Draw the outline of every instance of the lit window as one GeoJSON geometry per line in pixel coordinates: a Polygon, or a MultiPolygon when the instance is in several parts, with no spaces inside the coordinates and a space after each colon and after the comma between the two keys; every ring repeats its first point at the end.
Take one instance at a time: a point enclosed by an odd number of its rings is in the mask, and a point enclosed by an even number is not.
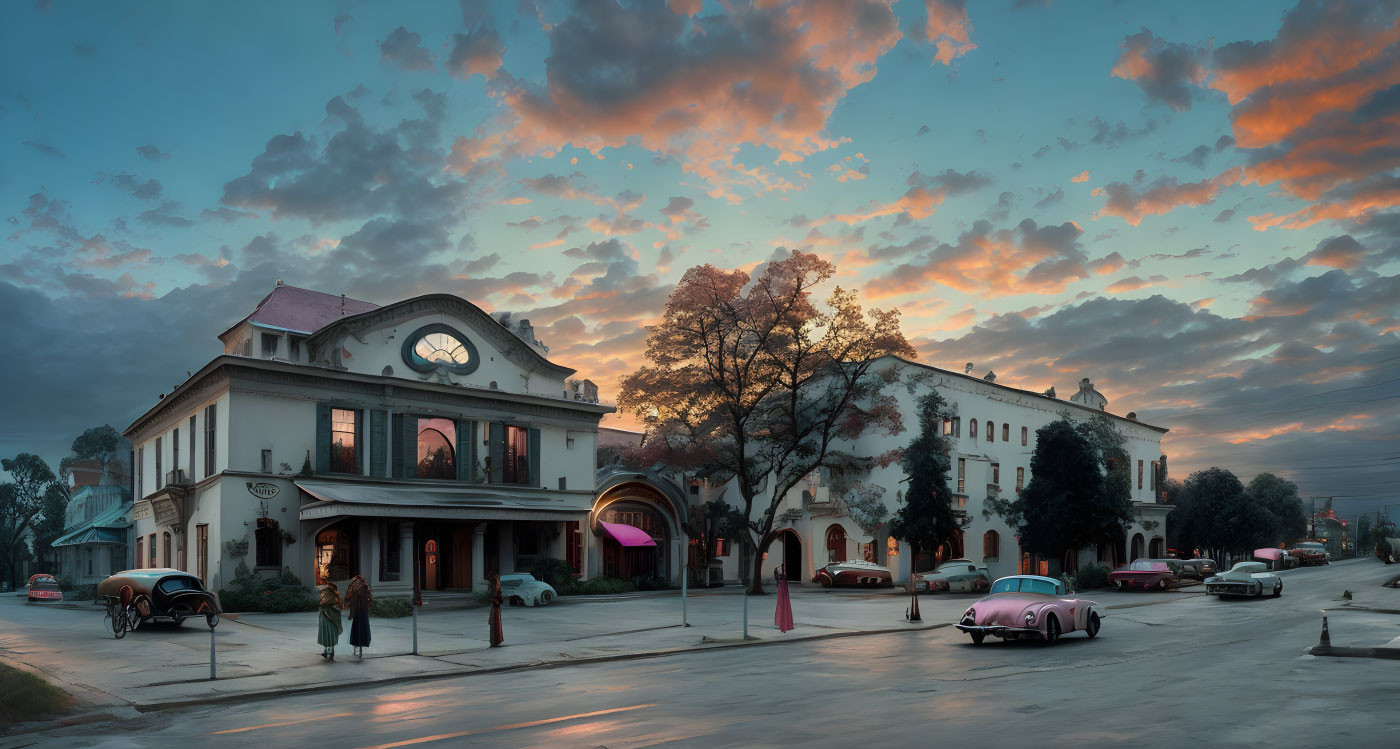
{"type": "Polygon", "coordinates": [[[887,555],[889,557],[895,557],[899,555],[899,549],[897,540],[893,537],[888,537],[886,545],[887,555]]]}
{"type": "Polygon", "coordinates": [[[423,360],[429,362],[463,365],[468,363],[470,356],[464,344],[455,337],[447,333],[438,332],[425,335],[414,345],[414,353],[423,360]]]}
{"type": "Polygon", "coordinates": [[[977,438],[978,434],[978,423],[976,419],[971,419],[969,426],[969,437],[973,439],[977,438]]]}
{"type": "Polygon", "coordinates": [[[456,463],[456,433],[455,424],[452,420],[439,418],[419,418],[418,425],[417,458],[418,462],[417,477],[422,478],[455,480],[457,476],[456,463]]]}
{"type": "Polygon", "coordinates": [[[989,562],[998,560],[999,556],[999,534],[993,530],[989,530],[984,535],[983,543],[984,545],[984,561],[989,562]]]}
{"type": "Polygon", "coordinates": [[[356,420],[358,412],[347,409],[332,409],[331,462],[330,471],[340,473],[358,473],[356,443],[356,420]]]}
{"type": "MultiPolygon", "coordinates": [[[[966,462],[964,458],[958,458],[957,490],[960,495],[965,492],[965,484],[966,462]]],[[[977,422],[973,421],[974,425],[977,422]]]]}
{"type": "Polygon", "coordinates": [[[504,483],[511,483],[530,484],[528,445],[528,430],[521,427],[507,426],[506,433],[504,471],[504,483]]]}

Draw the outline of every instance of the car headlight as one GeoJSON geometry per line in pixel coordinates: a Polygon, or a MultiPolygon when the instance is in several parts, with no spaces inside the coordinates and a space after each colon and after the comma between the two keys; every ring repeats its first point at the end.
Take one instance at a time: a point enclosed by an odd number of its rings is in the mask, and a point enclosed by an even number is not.
{"type": "Polygon", "coordinates": [[[975,620],[975,608],[969,608],[965,613],[963,617],[963,621],[971,620],[975,620]]]}
{"type": "Polygon", "coordinates": [[[1035,611],[1027,611],[1025,617],[1025,621],[1027,625],[1034,625],[1037,615],[1035,611]]]}

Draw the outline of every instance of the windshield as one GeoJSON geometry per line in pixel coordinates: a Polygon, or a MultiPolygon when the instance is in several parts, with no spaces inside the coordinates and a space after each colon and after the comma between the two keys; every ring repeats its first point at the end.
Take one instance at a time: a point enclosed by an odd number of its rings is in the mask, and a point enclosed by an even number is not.
{"type": "Polygon", "coordinates": [[[995,582],[991,590],[991,594],[1021,592],[1048,595],[1054,595],[1058,594],[1057,585],[1051,581],[1028,577],[1008,577],[995,582]]]}
{"type": "Polygon", "coordinates": [[[1298,548],[1312,550],[1325,550],[1325,545],[1318,543],[1302,543],[1298,545],[1298,548]]]}
{"type": "Polygon", "coordinates": [[[170,594],[184,590],[201,590],[200,585],[194,578],[185,576],[173,576],[162,579],[156,586],[163,593],[170,594]]]}
{"type": "Polygon", "coordinates": [[[1130,571],[1156,571],[1165,572],[1170,571],[1170,567],[1164,562],[1156,562],[1144,560],[1139,560],[1133,562],[1130,566],[1130,571]]]}

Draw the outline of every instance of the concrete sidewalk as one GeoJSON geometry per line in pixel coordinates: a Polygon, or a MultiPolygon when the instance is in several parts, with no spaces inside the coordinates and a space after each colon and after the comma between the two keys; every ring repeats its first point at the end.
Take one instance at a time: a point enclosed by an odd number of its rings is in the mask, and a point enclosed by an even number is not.
{"type": "Polygon", "coordinates": [[[362,662],[351,658],[346,634],[333,662],[322,659],[316,642],[317,614],[244,614],[224,619],[214,633],[217,679],[209,679],[210,633],[201,620],[190,620],[182,627],[149,624],[119,640],[103,629],[100,607],[31,605],[9,595],[0,600],[0,656],[33,667],[81,699],[98,707],[130,706],[144,710],[278,694],[356,687],[368,684],[662,655],[694,650],[749,646],[877,633],[925,630],[950,624],[977,595],[920,596],[923,623],[904,621],[909,597],[884,591],[827,591],[809,586],[792,591],[796,629],[782,634],[773,626],[775,595],[749,597],[749,640],[742,640],[742,596],[737,589],[703,590],[686,600],[688,627],[682,627],[680,594],[566,599],[543,608],[507,607],[503,609],[504,647],[489,648],[486,608],[449,606],[437,611],[425,606],[418,620],[418,653],[412,656],[413,619],[371,619],[373,642],[362,662]]]}

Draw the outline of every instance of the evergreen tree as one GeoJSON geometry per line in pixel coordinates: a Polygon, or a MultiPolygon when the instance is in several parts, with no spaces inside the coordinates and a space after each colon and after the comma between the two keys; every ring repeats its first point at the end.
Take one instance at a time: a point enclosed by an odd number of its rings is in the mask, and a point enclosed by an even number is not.
{"type": "Polygon", "coordinates": [[[1020,529],[1020,545],[1023,550],[1046,558],[1059,559],[1068,551],[1087,547],[1122,535],[1133,518],[1132,500],[1111,487],[1105,476],[1105,459],[1113,460],[1111,441],[1097,446],[1085,433],[1063,418],[1037,430],[1037,444],[1031,459],[1031,479],[1018,498],[1006,505],[1002,514],[1009,524],[1020,529]]]}
{"type": "Polygon", "coordinates": [[[952,508],[952,496],[948,486],[948,476],[950,471],[949,444],[941,433],[942,420],[948,413],[947,403],[935,390],[919,398],[917,405],[920,431],[901,456],[900,463],[909,481],[903,504],[892,521],[891,536],[910,544],[916,556],[922,552],[931,552],[944,542],[953,543],[959,529],[952,508]]]}

